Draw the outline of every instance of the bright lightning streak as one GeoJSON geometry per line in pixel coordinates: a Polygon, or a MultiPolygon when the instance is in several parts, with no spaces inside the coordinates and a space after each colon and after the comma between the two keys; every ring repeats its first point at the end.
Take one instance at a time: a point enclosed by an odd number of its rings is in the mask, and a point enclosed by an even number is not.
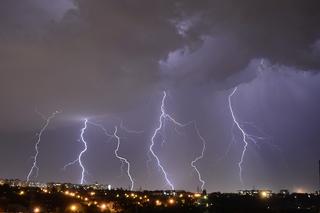
{"type": "Polygon", "coordinates": [[[194,127],[198,136],[202,142],[202,147],[201,154],[194,159],[191,163],[191,165],[194,169],[196,172],[198,176],[198,178],[201,183],[201,189],[203,192],[204,188],[205,182],[202,178],[201,174],[197,167],[196,168],[195,163],[202,159],[204,157],[204,153],[206,148],[206,143],[205,139],[201,136],[200,132],[196,124],[197,123],[194,123],[194,127]]]}
{"type": "MultiPolygon", "coordinates": [[[[115,134],[110,134],[108,131],[103,125],[91,122],[90,120],[89,123],[101,129],[104,133],[104,134],[110,138],[113,138],[118,139],[113,135],[115,134]]],[[[125,162],[115,153],[116,158],[118,158],[120,160],[121,164],[120,169],[122,175],[123,172],[123,166],[125,162]]],[[[118,143],[120,143],[120,140],[117,140],[118,143]]],[[[121,122],[122,124],[122,121],[121,122]]]]}
{"type": "MultiPolygon", "coordinates": [[[[87,119],[85,119],[84,126],[81,130],[80,138],[81,142],[85,145],[85,147],[80,153],[77,159],[69,163],[64,166],[64,170],[69,166],[73,165],[78,162],[81,168],[82,168],[81,179],[81,184],[85,183],[85,178],[84,178],[86,171],[81,160],[82,155],[87,151],[87,146],[86,142],[84,138],[84,133],[87,128],[88,124],[90,124],[99,128],[104,132],[104,134],[111,138],[115,138],[117,140],[117,144],[116,148],[114,152],[115,156],[120,160],[121,164],[121,170],[122,172],[123,164],[127,164],[127,173],[131,183],[131,185],[130,189],[133,190],[134,185],[134,181],[131,175],[130,170],[131,165],[127,159],[119,155],[118,153],[120,146],[120,138],[117,134],[118,130],[117,125],[115,128],[115,132],[112,134],[109,133],[103,125],[92,122],[87,119]]],[[[129,133],[141,133],[144,131],[140,131],[130,130],[125,127],[124,126],[122,121],[121,120],[120,127],[120,128],[129,133]]]]}
{"type": "Polygon", "coordinates": [[[228,100],[230,112],[234,123],[240,131],[241,132],[244,145],[243,148],[240,160],[238,163],[239,171],[239,175],[240,181],[243,187],[244,183],[243,185],[242,166],[244,160],[244,156],[245,156],[248,144],[247,137],[248,139],[248,134],[242,129],[238,121],[237,120],[232,107],[232,103],[231,99],[233,95],[234,95],[237,90],[237,87],[235,87],[232,92],[228,97],[228,100]]]}
{"type": "Polygon", "coordinates": [[[247,149],[249,142],[250,141],[251,141],[255,144],[257,144],[256,138],[257,139],[263,139],[262,137],[258,137],[253,135],[248,134],[241,126],[234,113],[231,100],[232,96],[236,93],[237,89],[237,87],[236,86],[228,97],[228,100],[230,112],[234,123],[241,133],[242,135],[242,140],[244,144],[243,149],[241,155],[240,161],[238,162],[239,172],[239,176],[242,186],[244,186],[242,172],[243,169],[242,166],[247,149]]]}
{"type": "MultiPolygon", "coordinates": [[[[159,125],[155,130],[153,135],[151,139],[151,144],[149,148],[149,150],[155,159],[156,159],[158,167],[160,168],[163,174],[167,184],[170,186],[171,190],[174,190],[174,186],[173,185],[169,179],[167,174],[158,157],[155,153],[153,149],[153,148],[155,144],[155,139],[158,133],[162,128],[164,124],[163,125],[163,121],[167,118],[167,114],[165,112],[164,106],[166,97],[166,93],[167,92],[163,91],[163,96],[161,104],[161,114],[159,118],[159,125]]],[[[174,123],[178,123],[176,122],[174,121],[174,123]]],[[[170,116],[169,118],[171,118],[170,116]]],[[[173,118],[172,120],[174,120],[173,118]]]]}
{"type": "Polygon", "coordinates": [[[80,152],[78,159],[79,164],[82,170],[81,175],[81,179],[80,183],[83,184],[85,180],[84,178],[85,172],[86,171],[81,159],[83,154],[87,151],[87,144],[84,138],[84,133],[87,127],[87,123],[88,121],[86,118],[84,122],[84,126],[81,130],[81,135],[80,133],[81,140],[84,145],[84,149],[80,152]]]}
{"type": "MultiPolygon", "coordinates": [[[[166,113],[165,106],[165,102],[167,94],[164,90],[160,109],[161,109],[161,113],[159,117],[159,124],[157,128],[155,129],[151,139],[151,143],[149,147],[149,150],[152,155],[156,160],[158,168],[160,169],[168,186],[173,190],[175,189],[174,186],[170,180],[169,181],[168,175],[166,171],[161,163],[159,158],[155,152],[154,152],[153,148],[155,144],[155,140],[158,134],[162,135],[160,131],[164,128],[165,122],[167,120],[171,121],[173,124],[179,127],[185,127],[193,123],[197,133],[203,144],[203,147],[200,155],[194,159],[191,163],[191,165],[195,170],[198,175],[199,180],[202,184],[201,188],[203,189],[205,182],[204,182],[198,169],[195,165],[196,162],[203,158],[204,153],[205,149],[205,144],[206,144],[204,139],[200,134],[198,129],[194,121],[193,121],[183,124],[177,121],[170,115],[166,113]]],[[[162,146],[163,145],[165,141],[163,138],[162,142],[162,146]]],[[[179,133],[176,128],[174,129],[179,133]]]]}
{"type": "MultiPolygon", "coordinates": [[[[233,96],[237,91],[237,87],[236,86],[228,97],[228,100],[229,108],[233,121],[233,127],[236,126],[239,131],[240,131],[242,136],[242,140],[244,144],[240,160],[238,163],[239,171],[239,176],[242,186],[244,186],[242,173],[243,167],[242,167],[246,153],[249,142],[251,142],[255,145],[258,145],[258,140],[260,143],[260,141],[265,139],[265,137],[258,136],[250,134],[245,130],[247,124],[248,125],[249,125],[260,132],[261,133],[263,133],[258,127],[249,122],[240,122],[236,117],[232,106],[232,102],[231,100],[233,96]]],[[[276,149],[277,151],[281,151],[279,147],[273,144],[269,143],[266,144],[276,149]]],[[[260,66],[264,66],[263,60],[262,59],[260,66]]],[[[231,143],[228,148],[228,150],[230,149],[231,143]]],[[[234,136],[233,139],[234,141],[234,136]]]]}
{"type": "Polygon", "coordinates": [[[84,147],[84,148],[79,154],[77,159],[65,165],[64,168],[65,169],[69,166],[73,165],[78,162],[80,167],[81,167],[81,177],[80,184],[83,184],[85,181],[85,176],[86,170],[82,162],[82,156],[87,150],[87,143],[85,139],[84,138],[84,134],[87,128],[88,119],[84,119],[84,126],[81,130],[80,136],[80,140],[79,141],[83,143],[84,147]]]}
{"type": "Polygon", "coordinates": [[[33,157],[33,164],[27,176],[27,181],[29,181],[32,174],[35,169],[36,171],[36,177],[38,176],[39,168],[37,164],[37,160],[39,153],[39,146],[41,141],[41,137],[44,131],[45,131],[49,124],[51,120],[52,119],[59,113],[61,112],[57,111],[53,113],[47,118],[36,110],[36,111],[45,121],[45,123],[37,135],[38,135],[37,141],[35,145],[35,152],[36,152],[34,156],[33,157]]]}
{"type": "MultiPolygon", "coordinates": [[[[108,132],[104,126],[100,124],[94,123],[90,121],[89,122],[89,123],[95,126],[100,128],[108,137],[115,138],[117,141],[117,146],[114,152],[115,156],[120,160],[121,164],[121,172],[122,174],[124,164],[127,164],[127,173],[131,183],[131,185],[130,189],[133,190],[134,184],[134,182],[130,172],[130,165],[129,161],[125,158],[120,156],[119,155],[118,153],[120,145],[120,137],[117,135],[118,129],[119,128],[115,127],[115,132],[112,134],[108,133],[108,132]]],[[[144,132],[142,131],[130,130],[123,125],[123,121],[121,120],[120,124],[120,128],[122,129],[128,133],[136,133],[138,134],[144,132]]]]}
{"type": "Polygon", "coordinates": [[[127,163],[127,174],[130,180],[131,184],[130,190],[133,190],[134,185],[134,181],[131,175],[130,170],[130,165],[129,161],[125,158],[119,155],[118,153],[120,145],[120,138],[117,134],[118,130],[117,126],[115,126],[115,130],[113,134],[117,141],[117,146],[114,152],[114,153],[119,160],[120,158],[120,161],[125,163],[126,165],[127,163]]]}

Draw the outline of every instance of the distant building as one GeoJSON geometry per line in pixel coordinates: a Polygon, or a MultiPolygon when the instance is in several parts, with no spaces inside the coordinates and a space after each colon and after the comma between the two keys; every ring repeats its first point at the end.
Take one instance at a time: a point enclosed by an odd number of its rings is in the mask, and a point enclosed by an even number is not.
{"type": "Polygon", "coordinates": [[[280,190],[280,194],[283,195],[289,195],[290,194],[289,190],[285,189],[281,189],[283,190],[280,190]]]}

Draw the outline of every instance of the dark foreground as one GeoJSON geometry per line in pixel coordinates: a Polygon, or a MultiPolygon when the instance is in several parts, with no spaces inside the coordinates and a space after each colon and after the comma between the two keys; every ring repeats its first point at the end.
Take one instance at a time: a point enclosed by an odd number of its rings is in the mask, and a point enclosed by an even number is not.
{"type": "Polygon", "coordinates": [[[242,195],[237,193],[231,194],[212,193],[207,195],[205,194],[197,194],[181,191],[146,191],[134,192],[122,190],[114,190],[98,189],[94,187],[69,187],[66,185],[61,185],[53,187],[26,187],[10,186],[5,184],[0,187],[0,212],[88,212],[92,213],[99,212],[137,212],[142,213],[159,212],[201,212],[226,213],[230,212],[239,213],[273,213],[302,212],[311,213],[320,213],[320,196],[316,194],[286,194],[282,193],[276,194],[261,192],[253,194],[242,195]]]}

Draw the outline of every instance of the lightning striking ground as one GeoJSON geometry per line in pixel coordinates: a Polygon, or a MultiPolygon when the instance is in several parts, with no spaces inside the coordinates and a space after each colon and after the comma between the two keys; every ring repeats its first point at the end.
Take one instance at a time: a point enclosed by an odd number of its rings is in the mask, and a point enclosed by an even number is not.
{"type": "Polygon", "coordinates": [[[248,144],[248,140],[247,142],[249,136],[243,129],[237,119],[235,115],[233,110],[232,103],[231,99],[234,94],[236,93],[237,89],[237,87],[236,86],[228,97],[228,100],[230,112],[234,123],[237,127],[241,133],[242,135],[242,140],[244,144],[243,149],[241,155],[240,161],[238,163],[239,171],[239,175],[240,181],[243,187],[244,184],[243,181],[242,170],[242,166],[244,159],[245,154],[246,154],[248,144]]]}
{"type": "MultiPolygon", "coordinates": [[[[89,122],[89,123],[95,126],[100,128],[104,133],[107,136],[111,138],[115,138],[117,142],[117,144],[116,148],[114,152],[115,156],[120,160],[121,164],[121,171],[122,173],[123,164],[127,164],[127,174],[129,179],[131,183],[130,190],[133,190],[134,186],[134,179],[133,179],[131,174],[130,171],[131,166],[129,161],[125,158],[121,156],[120,157],[118,153],[120,146],[120,136],[118,136],[118,128],[119,127],[115,126],[115,130],[113,134],[110,134],[104,126],[100,124],[94,123],[90,121],[89,122]]],[[[130,130],[123,125],[123,121],[121,120],[120,124],[120,128],[127,132],[128,133],[134,133],[138,134],[144,132],[142,131],[130,130]]]]}
{"type": "Polygon", "coordinates": [[[47,118],[45,118],[45,116],[36,110],[36,111],[45,121],[44,125],[43,126],[39,132],[38,134],[37,132],[38,138],[37,136],[37,141],[35,144],[35,155],[31,158],[33,158],[33,164],[27,176],[27,181],[29,181],[34,170],[36,170],[36,177],[38,176],[39,168],[37,164],[37,160],[39,153],[39,146],[41,141],[41,137],[44,131],[45,131],[49,124],[51,120],[52,119],[59,113],[61,112],[57,111],[53,113],[47,118]]]}
{"type": "Polygon", "coordinates": [[[69,166],[73,165],[78,162],[80,167],[81,167],[81,175],[80,184],[83,184],[85,181],[85,176],[86,170],[82,162],[82,156],[87,150],[87,143],[85,139],[84,138],[84,134],[87,128],[88,119],[84,119],[84,125],[82,129],[81,130],[80,137],[79,141],[84,144],[84,149],[80,152],[77,159],[65,165],[64,168],[65,169],[69,166]]]}
{"type": "Polygon", "coordinates": [[[117,134],[118,132],[118,128],[119,127],[115,126],[115,130],[113,134],[117,141],[117,146],[114,152],[114,153],[119,160],[120,158],[120,161],[125,163],[126,165],[127,163],[127,174],[130,180],[131,184],[130,190],[133,190],[134,185],[134,181],[131,175],[130,170],[131,165],[130,165],[129,161],[125,158],[119,155],[118,153],[120,145],[120,138],[117,134]]]}
{"type": "MultiPolygon", "coordinates": [[[[163,95],[161,103],[161,108],[160,106],[161,113],[159,117],[159,124],[155,130],[151,138],[151,143],[149,147],[149,151],[155,159],[157,163],[158,168],[160,169],[163,175],[167,185],[169,186],[171,190],[174,190],[175,188],[173,184],[170,180],[166,171],[159,158],[153,149],[155,144],[155,140],[158,134],[162,135],[159,133],[164,126],[165,125],[165,121],[168,120],[172,122],[175,125],[179,127],[184,127],[189,125],[193,123],[197,133],[203,143],[202,153],[191,162],[191,165],[195,170],[198,175],[199,180],[202,184],[202,189],[203,189],[205,182],[204,182],[198,169],[195,165],[196,162],[203,158],[204,153],[205,149],[205,142],[204,138],[200,135],[199,131],[194,121],[188,122],[184,124],[177,121],[170,115],[166,112],[165,107],[165,103],[166,97],[167,95],[165,91],[163,91],[163,95]]],[[[162,146],[164,142],[164,138],[162,141],[162,146]]]]}
{"type": "Polygon", "coordinates": [[[265,138],[258,136],[252,135],[246,132],[243,127],[242,124],[248,124],[248,122],[242,122],[238,121],[236,117],[232,106],[232,102],[231,100],[233,96],[237,91],[238,88],[236,86],[228,97],[228,100],[229,108],[233,121],[234,124],[238,129],[241,132],[243,144],[244,144],[243,149],[241,155],[240,161],[238,162],[239,172],[239,178],[242,185],[243,186],[244,186],[243,177],[242,175],[243,167],[242,167],[246,153],[248,145],[249,145],[249,141],[253,142],[256,146],[257,144],[257,140],[262,140],[265,138]]]}
{"type": "MultiPolygon", "coordinates": [[[[256,126],[252,123],[248,122],[242,122],[238,120],[234,112],[232,104],[232,100],[231,100],[233,96],[237,91],[238,87],[235,87],[229,95],[228,98],[228,102],[230,113],[232,117],[233,123],[233,128],[235,125],[240,132],[241,132],[243,145],[243,149],[242,149],[240,161],[238,162],[239,172],[239,178],[242,185],[243,187],[244,185],[242,172],[243,170],[243,164],[245,156],[247,151],[248,145],[249,145],[251,141],[253,144],[259,146],[258,141],[261,142],[267,138],[259,136],[258,136],[250,134],[245,130],[246,126],[248,125],[257,130],[261,133],[266,134],[256,126]]],[[[281,152],[281,149],[276,145],[270,143],[266,143],[266,144],[280,152],[281,152]]],[[[261,66],[264,66],[263,61],[261,61],[261,66]]],[[[228,148],[229,149],[232,144],[230,144],[228,148]]],[[[234,134],[233,136],[233,141],[234,139],[234,134]]]]}
{"type": "Polygon", "coordinates": [[[204,157],[204,153],[206,149],[206,143],[205,139],[201,136],[200,132],[196,124],[197,123],[194,123],[194,127],[198,136],[202,142],[202,147],[201,154],[194,159],[191,163],[191,167],[193,167],[193,168],[196,172],[198,176],[198,178],[201,183],[201,189],[203,192],[204,188],[205,182],[202,178],[201,174],[199,170],[196,166],[195,163],[202,159],[204,157]]]}

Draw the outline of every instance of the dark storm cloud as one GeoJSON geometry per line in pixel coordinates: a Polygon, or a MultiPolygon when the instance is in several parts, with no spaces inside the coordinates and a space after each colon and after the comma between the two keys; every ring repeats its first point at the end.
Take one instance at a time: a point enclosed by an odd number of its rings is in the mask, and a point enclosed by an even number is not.
{"type": "MultiPolygon", "coordinates": [[[[206,1],[127,1],[75,0],[72,7],[64,1],[58,1],[54,4],[49,1],[29,1],[2,1],[0,24],[2,28],[1,35],[1,94],[7,101],[9,114],[12,109],[21,104],[29,109],[37,105],[41,108],[60,108],[81,113],[94,114],[107,108],[111,110],[130,103],[130,97],[149,89],[161,82],[165,75],[159,71],[159,61],[170,61],[169,54],[180,49],[188,48],[187,52],[181,53],[179,57],[192,56],[178,69],[185,70],[184,66],[191,67],[189,81],[197,81],[202,74],[207,79],[218,79],[225,78],[245,68],[252,59],[261,57],[269,59],[276,63],[282,63],[307,68],[318,68],[319,63],[312,48],[319,37],[318,21],[320,18],[317,1],[206,1]],[[193,54],[197,50],[199,54],[193,54]]],[[[184,80],[178,75],[178,80],[184,80]]]]}
{"type": "Polygon", "coordinates": [[[319,55],[315,49],[316,43],[320,36],[320,30],[318,24],[320,17],[319,9],[320,5],[318,1],[257,1],[253,0],[239,1],[232,1],[205,1],[187,2],[181,3],[182,10],[187,11],[192,14],[196,14],[200,17],[202,26],[194,26],[197,31],[202,30],[205,36],[203,45],[195,53],[188,51],[188,48],[183,48],[178,57],[185,58],[185,63],[177,67],[178,72],[185,69],[190,70],[191,79],[195,77],[193,73],[204,73],[205,79],[223,79],[245,68],[252,59],[257,58],[265,58],[271,60],[272,63],[290,65],[306,70],[319,68],[319,55]],[[196,66],[190,61],[193,59],[200,65],[196,66]]]}
{"type": "MultiPolygon", "coordinates": [[[[319,155],[316,140],[319,134],[316,127],[319,120],[316,115],[319,104],[319,74],[312,75],[303,71],[319,71],[320,43],[320,8],[317,0],[286,0],[280,1],[240,0],[163,0],[159,1],[141,0],[134,1],[122,0],[3,0],[0,4],[0,86],[1,108],[0,137],[3,147],[0,162],[14,162],[15,166],[8,168],[4,165],[6,177],[18,176],[23,178],[30,163],[26,161],[33,152],[34,133],[43,122],[34,111],[35,107],[45,114],[58,110],[64,111],[50,125],[43,139],[40,158],[41,166],[40,180],[45,181],[49,179],[78,182],[78,168],[74,167],[67,175],[59,170],[64,163],[74,159],[81,148],[77,141],[84,116],[92,116],[114,128],[111,115],[122,116],[129,127],[145,130],[143,135],[125,135],[120,151],[132,161],[133,174],[141,186],[152,188],[163,187],[163,177],[151,166],[150,178],[146,181],[145,172],[146,151],[150,142],[150,137],[156,125],[161,97],[160,89],[168,89],[167,109],[180,121],[197,120],[201,132],[208,142],[206,156],[198,165],[211,190],[216,189],[224,191],[239,189],[237,164],[242,147],[241,140],[232,147],[230,157],[218,165],[217,161],[224,152],[231,139],[232,120],[226,103],[229,91],[222,90],[239,85],[239,93],[234,98],[235,108],[240,119],[244,121],[252,121],[267,132],[280,143],[284,143],[285,155],[296,164],[301,160],[298,156],[301,147],[305,148],[304,152],[307,157],[302,161],[310,167],[290,168],[290,176],[280,166],[276,168],[267,160],[273,156],[273,164],[282,157],[267,149],[258,150],[251,146],[245,165],[246,183],[269,187],[273,180],[275,189],[284,186],[289,177],[298,172],[309,174],[292,182],[306,181],[309,189],[317,185],[312,182],[311,165],[319,155]],[[300,143],[307,137],[307,146],[300,143]],[[7,153],[17,153],[18,157],[13,160],[13,155],[7,153]],[[56,153],[61,153],[61,158],[56,160],[56,153]],[[26,149],[15,150],[21,146],[26,149]]],[[[169,131],[168,142],[163,149],[159,146],[159,151],[170,176],[178,187],[195,189],[198,183],[188,164],[199,150],[199,142],[188,128],[186,138],[169,131]],[[177,157],[176,150],[184,153],[177,157]]],[[[99,145],[106,140],[100,131],[91,127],[87,136],[91,144],[85,159],[86,165],[93,173],[94,178],[102,182],[108,177],[113,184],[123,186],[127,180],[120,184],[103,172],[113,173],[116,178],[119,162],[111,159],[113,147],[99,145]]]]}

